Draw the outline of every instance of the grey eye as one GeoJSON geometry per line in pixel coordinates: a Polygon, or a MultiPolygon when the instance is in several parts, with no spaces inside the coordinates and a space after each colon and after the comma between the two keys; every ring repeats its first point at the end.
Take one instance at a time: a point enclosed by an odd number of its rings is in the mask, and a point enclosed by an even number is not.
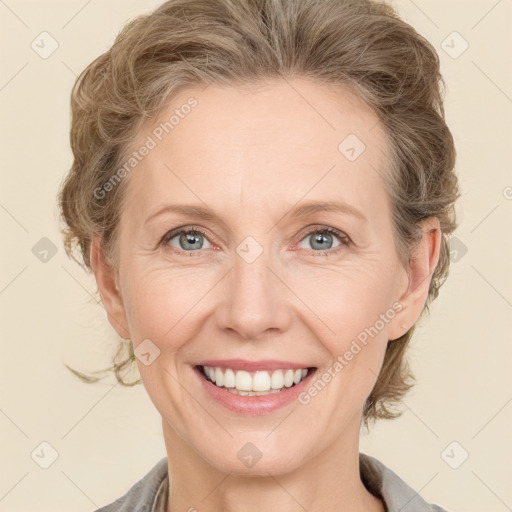
{"type": "MultiPolygon", "coordinates": [[[[334,239],[336,238],[340,239],[340,237],[334,233],[331,233],[325,230],[319,230],[308,233],[300,243],[309,242],[314,250],[320,250],[318,251],[329,250],[339,246],[344,243],[340,241],[337,246],[333,247],[334,239]]],[[[302,248],[309,249],[309,247],[298,246],[302,248]]]]}
{"type": "Polygon", "coordinates": [[[189,251],[196,251],[202,249],[204,246],[204,241],[209,244],[209,243],[205,235],[197,231],[190,230],[186,231],[182,231],[177,233],[168,239],[167,243],[173,247],[180,250],[189,251]],[[176,239],[177,239],[178,246],[171,242],[176,239]]]}

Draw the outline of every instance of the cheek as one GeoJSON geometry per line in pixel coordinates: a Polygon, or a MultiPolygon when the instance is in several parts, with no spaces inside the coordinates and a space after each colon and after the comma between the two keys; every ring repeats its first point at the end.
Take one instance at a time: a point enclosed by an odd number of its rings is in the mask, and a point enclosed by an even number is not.
{"type": "Polygon", "coordinates": [[[157,345],[165,343],[167,349],[177,349],[180,342],[183,343],[193,336],[192,332],[187,333],[191,328],[190,321],[198,310],[194,310],[212,286],[208,277],[211,273],[204,273],[204,278],[198,278],[198,271],[191,268],[172,269],[168,267],[160,267],[150,268],[146,265],[138,266],[134,265],[125,272],[129,277],[124,288],[127,292],[125,307],[132,338],[136,341],[148,338],[154,341],[157,345]]]}
{"type": "MultiPolygon", "coordinates": [[[[371,262],[332,267],[297,269],[296,273],[287,275],[287,282],[298,298],[294,303],[302,303],[303,319],[308,321],[310,329],[317,334],[325,332],[324,340],[332,340],[329,344],[334,349],[344,350],[348,342],[375,325],[379,319],[392,305],[394,290],[394,276],[392,271],[388,269],[379,261],[371,262]]],[[[386,334],[387,323],[378,322],[377,328],[386,334]]]]}
{"type": "Polygon", "coordinates": [[[335,414],[345,415],[347,411],[354,411],[360,407],[373,388],[382,363],[388,341],[388,324],[397,313],[392,306],[394,274],[378,261],[373,264],[349,266],[328,271],[324,269],[307,272],[311,277],[307,282],[302,278],[290,279],[291,287],[308,307],[300,318],[316,336],[329,355],[326,359],[326,366],[320,369],[318,377],[326,383],[324,399],[328,402],[337,403],[341,406],[335,414]]]}

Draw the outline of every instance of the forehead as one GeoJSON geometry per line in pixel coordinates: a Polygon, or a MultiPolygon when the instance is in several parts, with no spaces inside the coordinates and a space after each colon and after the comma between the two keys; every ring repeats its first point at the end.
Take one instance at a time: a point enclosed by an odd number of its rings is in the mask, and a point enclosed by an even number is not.
{"type": "Polygon", "coordinates": [[[290,79],[243,87],[214,85],[191,87],[176,95],[154,123],[145,126],[129,149],[136,151],[144,145],[152,147],[130,173],[127,192],[128,204],[135,203],[138,217],[148,215],[156,205],[176,202],[206,205],[233,218],[244,212],[255,214],[263,211],[276,215],[302,200],[343,200],[349,203],[372,209],[386,207],[381,174],[387,171],[389,149],[385,135],[376,115],[356,96],[348,90],[340,88],[334,89],[305,80],[290,79]]]}

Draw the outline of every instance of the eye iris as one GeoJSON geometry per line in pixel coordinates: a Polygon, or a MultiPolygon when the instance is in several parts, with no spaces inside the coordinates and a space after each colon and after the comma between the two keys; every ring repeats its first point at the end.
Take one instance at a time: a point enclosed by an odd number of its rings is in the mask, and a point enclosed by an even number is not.
{"type": "Polygon", "coordinates": [[[181,245],[183,249],[190,250],[190,249],[194,250],[202,248],[203,243],[201,242],[199,245],[201,234],[194,232],[185,232],[187,233],[182,233],[179,239],[181,245]],[[186,244],[196,244],[196,246],[186,247],[186,244]]]}
{"type": "Polygon", "coordinates": [[[327,241],[331,240],[331,244],[326,249],[325,244],[319,246],[321,247],[316,247],[321,250],[325,250],[331,248],[332,244],[332,235],[328,233],[316,233],[313,238],[314,242],[312,244],[313,248],[316,242],[317,242],[321,244],[327,240],[327,241]]]}

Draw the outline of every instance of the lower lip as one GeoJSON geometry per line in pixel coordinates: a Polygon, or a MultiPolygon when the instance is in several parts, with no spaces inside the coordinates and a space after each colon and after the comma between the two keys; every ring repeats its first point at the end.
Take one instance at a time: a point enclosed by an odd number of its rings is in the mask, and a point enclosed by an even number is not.
{"type": "Polygon", "coordinates": [[[278,393],[272,393],[268,395],[252,396],[237,395],[217,386],[203,376],[201,369],[196,366],[194,370],[200,380],[202,385],[209,396],[217,402],[233,412],[246,415],[259,416],[268,414],[278,409],[287,405],[296,400],[299,394],[307,388],[315,372],[315,369],[310,369],[306,377],[299,383],[289,388],[284,388],[278,393]]]}

